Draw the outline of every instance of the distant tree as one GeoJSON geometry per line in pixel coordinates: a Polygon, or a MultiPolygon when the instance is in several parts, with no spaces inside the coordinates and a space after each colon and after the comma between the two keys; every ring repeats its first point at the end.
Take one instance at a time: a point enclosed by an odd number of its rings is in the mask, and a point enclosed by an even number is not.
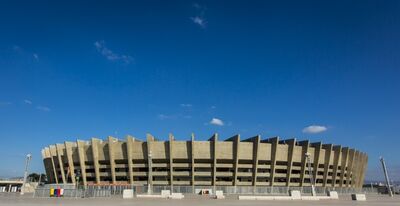
{"type": "Polygon", "coordinates": [[[37,173],[32,173],[28,175],[28,180],[32,182],[39,182],[40,179],[40,182],[47,182],[47,176],[45,174],[41,174],[41,175],[37,173]]]}

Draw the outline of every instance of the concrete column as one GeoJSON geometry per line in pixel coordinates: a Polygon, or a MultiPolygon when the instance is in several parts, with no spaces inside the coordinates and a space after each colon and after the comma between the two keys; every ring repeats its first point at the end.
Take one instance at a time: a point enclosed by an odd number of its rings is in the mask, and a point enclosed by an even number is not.
{"type": "Polygon", "coordinates": [[[57,157],[56,147],[54,145],[50,145],[49,148],[51,159],[51,161],[53,169],[55,179],[55,183],[58,184],[59,182],[58,172],[57,172],[54,159],[58,158],[57,157]]]}
{"type": "Polygon", "coordinates": [[[359,159],[359,153],[360,155],[359,151],[356,150],[355,153],[354,161],[352,169],[352,175],[351,182],[352,180],[352,185],[354,188],[358,187],[357,182],[358,173],[359,159]]]}
{"type": "Polygon", "coordinates": [[[52,157],[50,153],[50,149],[47,147],[45,147],[44,150],[44,156],[45,168],[48,179],[50,183],[54,183],[56,182],[55,177],[55,172],[52,161],[52,157]],[[48,160],[45,160],[46,159],[48,160]]]}
{"type": "Polygon", "coordinates": [[[349,148],[348,147],[344,147],[342,150],[341,168],[341,172],[339,186],[342,187],[343,187],[344,183],[344,179],[347,165],[348,165],[349,152],[349,148]]]}
{"type": "Polygon", "coordinates": [[[258,165],[259,149],[260,139],[260,135],[257,136],[252,138],[251,137],[251,141],[253,141],[253,186],[256,187],[257,185],[257,179],[258,165]]]}
{"type": "Polygon", "coordinates": [[[350,180],[351,180],[350,176],[351,176],[353,166],[355,150],[354,149],[350,149],[349,152],[348,164],[346,174],[346,187],[351,187],[350,180]]]}
{"type": "Polygon", "coordinates": [[[112,184],[116,184],[115,166],[115,143],[119,140],[111,136],[109,136],[108,139],[109,158],[110,164],[111,174],[112,180],[112,184]]]}
{"type": "Polygon", "coordinates": [[[357,160],[358,158],[357,162],[356,173],[357,174],[355,178],[356,178],[355,183],[356,181],[356,187],[359,188],[360,186],[361,173],[362,163],[362,157],[363,153],[361,152],[360,151],[357,160]]]}
{"type": "Polygon", "coordinates": [[[364,183],[365,177],[366,172],[368,163],[368,157],[366,153],[363,153],[363,159],[364,159],[363,163],[362,172],[360,184],[360,187],[362,187],[364,183]]]}
{"type": "Polygon", "coordinates": [[[217,149],[218,135],[216,132],[211,139],[212,140],[213,148],[213,155],[212,153],[213,159],[213,176],[212,185],[214,186],[213,191],[215,194],[216,186],[216,178],[217,174],[216,170],[217,162],[217,149]]]}
{"type": "Polygon", "coordinates": [[[290,186],[290,181],[292,172],[291,172],[293,164],[294,149],[295,147],[296,140],[295,138],[293,139],[285,140],[285,141],[288,145],[288,158],[287,165],[286,186],[290,186]]]}
{"type": "Polygon", "coordinates": [[[307,169],[306,153],[310,152],[309,151],[309,147],[310,145],[309,140],[305,140],[305,141],[298,142],[300,143],[298,144],[302,146],[302,152],[301,156],[302,156],[301,161],[301,165],[300,182],[300,186],[304,186],[304,180],[306,175],[305,173],[307,169]]]}
{"type": "Polygon", "coordinates": [[[151,134],[147,134],[146,136],[147,142],[147,151],[148,169],[148,185],[152,186],[150,188],[150,190],[153,185],[152,165],[152,148],[151,143],[156,140],[155,139],[151,134]]]}
{"type": "Polygon", "coordinates": [[[233,178],[232,183],[234,187],[236,194],[236,187],[238,182],[237,179],[238,173],[237,175],[238,168],[239,152],[240,138],[240,134],[233,136],[223,141],[230,142],[232,142],[232,149],[233,155],[232,153],[233,165],[233,178]]]}
{"type": "Polygon", "coordinates": [[[80,166],[81,176],[83,183],[83,184],[86,189],[87,184],[87,180],[85,160],[85,143],[86,142],[77,140],[78,154],[79,158],[79,162],[80,166]]]}
{"type": "Polygon", "coordinates": [[[271,145],[271,165],[270,182],[270,186],[273,186],[274,184],[275,171],[276,163],[277,148],[279,143],[279,137],[275,137],[267,140],[271,145]]]}
{"type": "Polygon", "coordinates": [[[237,186],[238,182],[237,178],[238,174],[238,165],[240,154],[239,155],[240,149],[239,151],[240,141],[240,135],[237,135],[233,137],[234,139],[234,152],[235,150],[234,157],[234,183],[233,181],[234,186],[237,186]]]}
{"type": "Polygon", "coordinates": [[[357,182],[356,186],[357,188],[361,188],[363,184],[362,179],[363,181],[363,168],[365,164],[365,153],[361,152],[359,152],[358,161],[359,163],[357,169],[356,184],[357,182]]]}
{"type": "Polygon", "coordinates": [[[338,178],[337,179],[337,174],[339,163],[339,159],[340,161],[342,147],[339,145],[333,147],[334,155],[333,173],[333,177],[332,184],[333,187],[336,187],[336,181],[338,178]]]}
{"type": "Polygon", "coordinates": [[[173,148],[174,136],[171,134],[169,134],[169,168],[170,172],[169,173],[170,177],[170,181],[171,189],[172,191],[173,183],[173,155],[174,157],[173,152],[173,148]]]}
{"type": "Polygon", "coordinates": [[[57,155],[59,164],[60,172],[61,170],[62,181],[64,184],[67,183],[65,174],[64,170],[63,157],[62,159],[63,153],[63,148],[61,144],[56,144],[57,155]]]}
{"type": "Polygon", "coordinates": [[[315,151],[314,153],[313,168],[313,176],[316,184],[317,180],[318,168],[320,163],[321,163],[320,157],[322,146],[322,142],[317,142],[310,144],[314,147],[315,151]]]}
{"type": "Polygon", "coordinates": [[[193,193],[194,193],[195,179],[195,154],[194,156],[195,152],[195,137],[193,133],[192,132],[191,139],[191,178],[192,178],[191,180],[193,193]]]}
{"type": "Polygon", "coordinates": [[[73,142],[64,142],[66,154],[67,159],[69,168],[69,171],[72,183],[75,185],[76,184],[75,175],[75,169],[72,155],[73,153],[72,147],[74,147],[75,146],[73,142]]]}
{"type": "Polygon", "coordinates": [[[93,138],[91,139],[92,149],[93,163],[95,172],[96,182],[98,184],[102,183],[101,182],[100,180],[99,161],[99,155],[98,146],[101,141],[102,140],[95,138],[93,138]]]}
{"type": "Polygon", "coordinates": [[[357,157],[357,162],[356,167],[354,173],[354,184],[357,189],[359,185],[360,183],[360,179],[359,181],[361,174],[360,168],[362,163],[361,160],[362,154],[359,150],[358,152],[357,155],[356,159],[357,157]]]}
{"type": "Polygon", "coordinates": [[[136,140],[133,137],[128,135],[126,138],[126,146],[128,162],[128,167],[129,181],[132,186],[134,184],[133,177],[133,156],[132,158],[133,152],[133,142],[136,140]]]}
{"type": "Polygon", "coordinates": [[[328,175],[330,163],[331,154],[332,154],[333,145],[331,144],[325,144],[321,146],[325,149],[324,167],[323,183],[323,187],[325,187],[327,186],[327,182],[329,175],[328,175]]]}

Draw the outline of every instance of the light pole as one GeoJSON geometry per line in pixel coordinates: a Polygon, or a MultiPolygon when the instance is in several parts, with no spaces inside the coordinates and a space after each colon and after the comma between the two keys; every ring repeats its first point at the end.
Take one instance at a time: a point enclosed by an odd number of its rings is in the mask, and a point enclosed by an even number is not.
{"type": "Polygon", "coordinates": [[[25,169],[23,183],[21,189],[21,193],[19,194],[23,195],[24,193],[26,183],[27,179],[28,173],[29,164],[32,158],[32,155],[31,154],[27,154],[26,157],[25,169]]]}
{"type": "Polygon", "coordinates": [[[389,196],[392,197],[393,197],[393,195],[390,183],[389,177],[388,175],[386,166],[385,161],[383,157],[380,157],[380,160],[382,165],[385,178],[388,191],[389,196]]]}
{"type": "Polygon", "coordinates": [[[148,179],[149,177],[148,182],[148,193],[149,195],[152,194],[152,190],[151,186],[152,182],[152,154],[151,149],[148,155],[148,166],[149,170],[148,179]]]}
{"type": "Polygon", "coordinates": [[[308,168],[310,179],[311,186],[312,190],[312,196],[316,196],[315,186],[315,182],[312,171],[311,166],[311,154],[309,153],[304,154],[306,155],[306,157],[308,168]]]}
{"type": "Polygon", "coordinates": [[[42,173],[40,173],[39,179],[38,182],[39,187],[41,182],[42,177],[42,173]]]}

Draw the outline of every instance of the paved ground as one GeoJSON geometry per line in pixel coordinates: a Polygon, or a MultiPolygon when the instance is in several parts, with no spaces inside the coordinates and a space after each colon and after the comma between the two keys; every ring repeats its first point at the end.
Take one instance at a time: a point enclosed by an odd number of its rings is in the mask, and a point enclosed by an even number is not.
{"type": "Polygon", "coordinates": [[[247,201],[237,200],[237,196],[230,196],[223,200],[218,200],[197,196],[186,196],[186,198],[182,200],[154,199],[137,199],[125,200],[119,197],[105,198],[88,198],[84,199],[80,198],[76,199],[66,198],[36,198],[26,195],[22,197],[18,195],[4,195],[4,194],[0,196],[0,206],[7,205],[17,205],[32,206],[36,205],[45,206],[81,206],[79,205],[86,206],[108,206],[112,205],[119,206],[131,205],[140,206],[216,206],[222,205],[223,206],[256,206],[267,205],[276,206],[293,205],[297,206],[322,205],[333,205],[337,206],[346,205],[357,206],[361,205],[372,206],[393,206],[400,205],[400,197],[399,195],[393,198],[386,196],[381,196],[373,195],[367,196],[367,202],[356,202],[351,200],[349,196],[341,196],[339,200],[304,201],[247,201]]]}

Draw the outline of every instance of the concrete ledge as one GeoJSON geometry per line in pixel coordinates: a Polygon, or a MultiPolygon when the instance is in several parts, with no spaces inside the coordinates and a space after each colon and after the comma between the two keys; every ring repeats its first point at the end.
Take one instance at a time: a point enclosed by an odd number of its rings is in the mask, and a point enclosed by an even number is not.
{"type": "Polygon", "coordinates": [[[315,196],[303,196],[302,195],[301,200],[308,200],[315,201],[319,200],[319,197],[315,196]]]}
{"type": "Polygon", "coordinates": [[[256,196],[256,200],[274,200],[274,196],[256,196]]]}
{"type": "Polygon", "coordinates": [[[239,200],[293,200],[293,198],[289,196],[239,196],[239,200]]]}
{"type": "Polygon", "coordinates": [[[330,197],[326,196],[302,196],[298,197],[296,194],[296,197],[288,196],[238,196],[239,200],[298,200],[313,201],[317,201],[321,199],[327,200],[331,199],[330,197]]]}
{"type": "Polygon", "coordinates": [[[290,196],[274,196],[274,200],[292,200],[294,199],[290,196]]]}
{"type": "Polygon", "coordinates": [[[329,196],[319,196],[317,197],[321,200],[328,200],[335,199],[329,196]]]}
{"type": "Polygon", "coordinates": [[[256,200],[256,196],[238,196],[238,199],[241,200],[256,200]]]}
{"type": "Polygon", "coordinates": [[[145,194],[141,195],[136,195],[137,198],[166,198],[161,195],[154,195],[145,194]]]}

